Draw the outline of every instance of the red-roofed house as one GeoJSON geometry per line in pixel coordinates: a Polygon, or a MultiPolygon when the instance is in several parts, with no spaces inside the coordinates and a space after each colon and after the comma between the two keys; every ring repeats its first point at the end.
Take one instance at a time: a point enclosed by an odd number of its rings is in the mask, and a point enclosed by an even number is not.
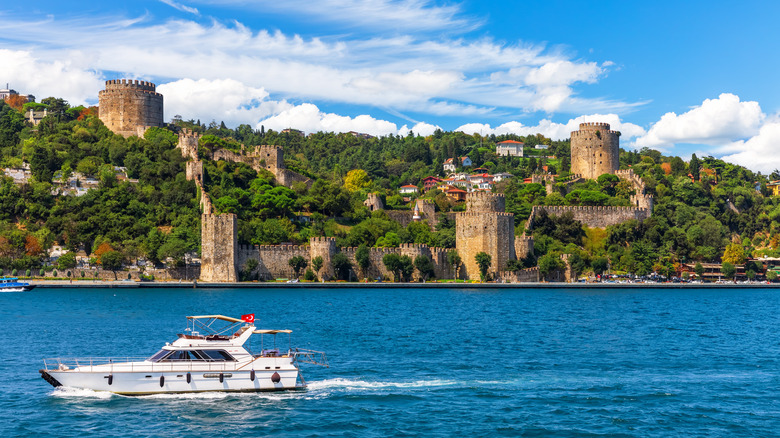
{"type": "Polygon", "coordinates": [[[404,185],[399,189],[399,193],[404,194],[418,194],[419,190],[417,186],[413,185],[404,185]]]}
{"type": "Polygon", "coordinates": [[[442,181],[441,178],[440,178],[433,176],[428,176],[422,180],[423,182],[423,190],[426,192],[434,188],[442,181]]]}
{"type": "Polygon", "coordinates": [[[523,149],[524,143],[519,141],[511,140],[507,140],[500,142],[496,143],[496,154],[500,156],[510,156],[523,157],[523,149]]]}
{"type": "Polygon", "coordinates": [[[451,187],[445,191],[447,197],[457,202],[461,201],[465,201],[467,192],[464,190],[453,187],[451,187]]]}

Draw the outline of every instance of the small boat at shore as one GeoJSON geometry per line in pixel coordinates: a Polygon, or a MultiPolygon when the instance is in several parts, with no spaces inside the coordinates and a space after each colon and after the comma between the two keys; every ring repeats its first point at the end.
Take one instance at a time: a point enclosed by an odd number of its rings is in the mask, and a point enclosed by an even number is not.
{"type": "Polygon", "coordinates": [[[34,289],[36,285],[31,285],[28,283],[19,281],[18,278],[12,277],[2,277],[0,280],[0,292],[19,292],[28,291],[34,289]]]}
{"type": "Polygon", "coordinates": [[[39,370],[42,378],[55,387],[66,387],[110,392],[123,395],[146,395],[166,393],[191,393],[212,391],[227,392],[253,392],[304,389],[306,384],[298,367],[298,363],[308,363],[328,367],[325,353],[289,347],[287,351],[280,351],[276,346],[276,334],[290,334],[291,330],[258,330],[254,324],[254,314],[243,315],[241,319],[218,315],[188,316],[187,334],[179,334],[174,343],[166,343],[159,352],[145,359],[121,358],[66,358],[44,359],[44,369],[39,370]],[[252,353],[248,342],[253,335],[260,335],[261,345],[259,354],[252,353]],[[265,348],[264,335],[273,336],[273,347],[265,348]]]}

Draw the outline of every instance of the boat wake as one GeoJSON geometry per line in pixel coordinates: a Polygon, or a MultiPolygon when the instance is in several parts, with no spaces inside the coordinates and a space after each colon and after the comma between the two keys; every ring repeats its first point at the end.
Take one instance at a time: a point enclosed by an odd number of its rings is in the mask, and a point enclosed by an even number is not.
{"type": "Polygon", "coordinates": [[[63,398],[80,398],[103,399],[108,399],[118,395],[109,392],[95,391],[89,389],[85,389],[66,387],[61,386],[54,389],[51,393],[51,396],[63,398]]]}

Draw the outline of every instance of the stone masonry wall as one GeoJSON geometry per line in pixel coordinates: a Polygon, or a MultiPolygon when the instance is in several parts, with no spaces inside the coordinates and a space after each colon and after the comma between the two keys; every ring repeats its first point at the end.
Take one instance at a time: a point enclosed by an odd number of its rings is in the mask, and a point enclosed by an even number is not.
{"type": "Polygon", "coordinates": [[[112,132],[127,137],[135,135],[149,127],[163,127],[163,96],[155,91],[156,87],[154,83],[143,81],[122,79],[120,80],[110,80],[105,83],[106,89],[99,92],[99,118],[112,132]]]}
{"type": "Polygon", "coordinates": [[[559,216],[570,211],[575,219],[592,228],[605,228],[612,225],[616,225],[633,219],[641,221],[650,218],[651,212],[647,208],[625,207],[599,206],[534,206],[526,228],[530,230],[533,226],[533,220],[536,214],[541,210],[546,210],[549,215],[559,216]]]}
{"type": "Polygon", "coordinates": [[[580,130],[571,132],[571,174],[578,174],[587,179],[595,179],[599,176],[606,173],[611,174],[619,169],[619,137],[617,131],[610,131],[610,125],[606,123],[580,123],[580,130]]]}
{"type": "Polygon", "coordinates": [[[237,282],[236,256],[237,244],[236,240],[237,232],[237,219],[235,214],[201,214],[201,267],[200,280],[206,282],[237,282]]]}
{"type": "Polygon", "coordinates": [[[632,205],[641,208],[645,208],[652,211],[654,204],[654,199],[652,195],[647,193],[647,190],[644,181],[630,169],[626,170],[617,170],[614,174],[620,178],[631,182],[634,187],[634,194],[630,198],[632,205]]]}
{"type": "Polygon", "coordinates": [[[474,280],[481,278],[475,259],[476,253],[485,252],[491,256],[491,265],[488,271],[489,275],[493,276],[499,271],[505,269],[508,261],[516,259],[514,232],[514,215],[510,213],[483,213],[466,212],[457,214],[456,225],[456,247],[463,262],[466,278],[474,280]]]}

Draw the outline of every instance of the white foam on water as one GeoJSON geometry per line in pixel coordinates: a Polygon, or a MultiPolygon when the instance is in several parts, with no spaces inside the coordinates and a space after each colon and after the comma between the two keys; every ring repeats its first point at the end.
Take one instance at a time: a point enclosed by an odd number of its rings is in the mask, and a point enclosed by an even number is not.
{"type": "Polygon", "coordinates": [[[437,379],[402,382],[372,381],[356,380],[340,378],[335,378],[314,382],[310,382],[308,385],[309,390],[313,391],[333,389],[354,390],[366,390],[377,389],[375,390],[398,388],[424,388],[443,387],[460,386],[465,382],[461,382],[454,380],[447,380],[437,379]]]}
{"type": "Polygon", "coordinates": [[[74,388],[61,386],[54,389],[51,393],[51,396],[67,398],[83,398],[104,399],[108,399],[116,395],[112,393],[103,391],[96,391],[89,389],[74,388]]]}

